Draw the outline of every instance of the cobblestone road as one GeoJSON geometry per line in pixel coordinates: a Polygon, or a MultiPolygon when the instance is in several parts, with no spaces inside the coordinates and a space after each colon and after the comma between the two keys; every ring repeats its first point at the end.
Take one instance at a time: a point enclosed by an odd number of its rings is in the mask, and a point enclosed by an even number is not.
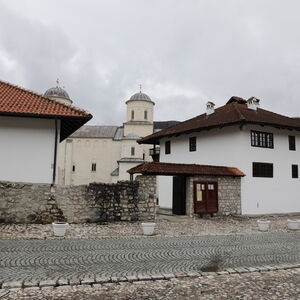
{"type": "Polygon", "coordinates": [[[278,233],[211,236],[156,237],[140,238],[81,239],[55,240],[0,240],[0,281],[47,279],[74,279],[92,277],[96,275],[121,277],[139,274],[152,274],[208,270],[212,270],[243,266],[257,266],[300,262],[300,232],[293,233],[278,233]]]}

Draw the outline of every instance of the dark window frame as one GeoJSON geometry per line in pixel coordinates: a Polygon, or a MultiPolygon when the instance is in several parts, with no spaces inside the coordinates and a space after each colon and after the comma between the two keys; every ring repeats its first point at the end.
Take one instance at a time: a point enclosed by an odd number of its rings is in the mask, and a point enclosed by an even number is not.
{"type": "Polygon", "coordinates": [[[92,163],[91,171],[94,172],[96,172],[97,167],[96,163],[92,163]]]}
{"type": "Polygon", "coordinates": [[[251,138],[251,146],[253,147],[257,147],[270,149],[274,149],[274,139],[273,134],[274,133],[251,130],[250,136],[251,138]]]}
{"type": "Polygon", "coordinates": [[[134,120],[134,110],[131,110],[131,120],[134,120]]]}
{"type": "Polygon", "coordinates": [[[72,166],[72,172],[75,172],[76,168],[74,164],[72,166]]]}
{"type": "Polygon", "coordinates": [[[135,147],[131,147],[131,156],[134,156],[135,154],[135,147]]]}
{"type": "Polygon", "coordinates": [[[146,109],[144,112],[144,119],[147,120],[148,120],[148,111],[146,109]]]}
{"type": "Polygon", "coordinates": [[[292,164],[292,178],[299,178],[298,173],[298,165],[296,164],[292,164]]]}
{"type": "Polygon", "coordinates": [[[255,162],[253,162],[252,165],[252,177],[272,178],[274,177],[274,167],[273,163],[255,162]]]}
{"type": "Polygon", "coordinates": [[[292,151],[296,151],[296,137],[294,136],[288,136],[289,142],[289,150],[292,151]]]}
{"type": "Polygon", "coordinates": [[[197,139],[194,135],[194,137],[190,137],[189,140],[189,151],[192,152],[196,151],[197,149],[197,139]]]}
{"type": "Polygon", "coordinates": [[[171,141],[166,141],[165,144],[165,153],[166,155],[171,154],[171,141]]]}

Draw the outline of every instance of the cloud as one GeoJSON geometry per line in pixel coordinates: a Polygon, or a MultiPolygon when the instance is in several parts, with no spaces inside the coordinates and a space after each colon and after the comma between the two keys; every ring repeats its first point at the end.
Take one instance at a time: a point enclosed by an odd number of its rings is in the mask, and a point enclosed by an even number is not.
{"type": "Polygon", "coordinates": [[[93,123],[104,124],[122,124],[125,118],[125,101],[138,90],[138,84],[143,83],[143,90],[156,101],[155,112],[155,120],[185,119],[204,112],[206,100],[213,100],[218,106],[224,104],[231,95],[238,95],[246,98],[253,95],[261,99],[261,107],[290,115],[300,114],[298,99],[300,92],[300,38],[298,30],[300,23],[298,16],[300,5],[298,1],[257,0],[251,1],[208,1],[192,0],[182,1],[168,0],[162,1],[131,0],[89,1],[65,0],[59,1],[15,0],[5,1],[1,0],[0,5],[0,78],[16,83],[42,93],[59,78],[76,105],[86,109],[94,114],[93,123]]]}

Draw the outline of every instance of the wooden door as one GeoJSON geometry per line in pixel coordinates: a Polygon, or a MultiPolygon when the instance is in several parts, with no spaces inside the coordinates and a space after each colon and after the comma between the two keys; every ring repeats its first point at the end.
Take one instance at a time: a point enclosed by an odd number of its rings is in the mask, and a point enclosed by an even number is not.
{"type": "Polygon", "coordinates": [[[201,215],[207,213],[212,214],[218,212],[218,187],[217,182],[209,182],[195,181],[194,184],[194,212],[201,215]]]}
{"type": "Polygon", "coordinates": [[[186,213],[186,178],[183,176],[173,176],[173,198],[172,209],[172,213],[176,215],[185,215],[186,213]]]}

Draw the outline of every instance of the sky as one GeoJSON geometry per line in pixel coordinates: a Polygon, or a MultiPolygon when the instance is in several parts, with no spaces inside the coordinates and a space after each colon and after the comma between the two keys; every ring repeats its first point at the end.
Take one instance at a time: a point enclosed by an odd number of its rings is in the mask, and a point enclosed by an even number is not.
{"type": "Polygon", "coordinates": [[[155,120],[184,120],[205,112],[205,105],[208,100],[214,102],[216,107],[224,105],[231,96],[239,96],[247,99],[252,96],[258,97],[262,108],[290,116],[300,116],[300,1],[295,0],[161,0],[0,0],[0,79],[43,94],[48,88],[55,86],[57,77],[74,102],[73,104],[92,113],[94,117],[89,124],[110,125],[120,125],[125,121],[126,103],[130,96],[139,91],[139,87],[155,101],[155,120]]]}

